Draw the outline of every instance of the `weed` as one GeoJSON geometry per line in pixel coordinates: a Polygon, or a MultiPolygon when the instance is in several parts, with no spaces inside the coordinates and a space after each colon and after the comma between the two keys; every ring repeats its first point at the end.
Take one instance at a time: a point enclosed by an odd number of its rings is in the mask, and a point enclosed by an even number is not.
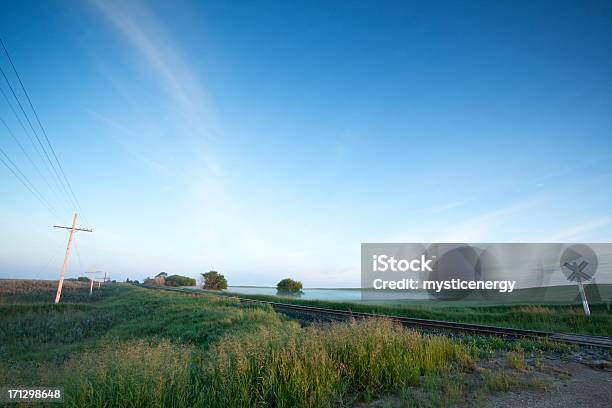
{"type": "Polygon", "coordinates": [[[513,389],[523,388],[542,389],[547,389],[551,384],[547,381],[532,375],[521,377],[506,373],[503,369],[498,369],[496,370],[489,370],[483,373],[483,377],[485,385],[488,390],[493,392],[498,391],[509,391],[513,389]]]}
{"type": "Polygon", "coordinates": [[[509,375],[499,368],[498,370],[486,371],[483,375],[484,381],[487,388],[491,391],[508,391],[514,387],[515,383],[514,378],[509,375]]]}
{"type": "Polygon", "coordinates": [[[508,361],[509,366],[517,370],[524,371],[526,370],[526,366],[524,353],[521,349],[516,351],[511,351],[507,352],[506,357],[507,363],[508,361]]]}

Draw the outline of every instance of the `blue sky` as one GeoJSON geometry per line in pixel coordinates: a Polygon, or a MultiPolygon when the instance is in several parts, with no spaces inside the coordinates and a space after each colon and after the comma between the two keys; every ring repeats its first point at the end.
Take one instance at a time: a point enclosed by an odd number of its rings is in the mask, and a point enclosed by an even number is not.
{"type": "MultiPolygon", "coordinates": [[[[76,277],[86,270],[104,270],[117,279],[146,277],[163,270],[192,277],[211,269],[221,270],[232,284],[274,284],[285,276],[297,277],[307,286],[358,286],[360,242],[611,242],[612,236],[612,6],[609,1],[465,2],[145,2],[7,1],[1,5],[0,35],[10,52],[84,211],[80,225],[94,228],[94,234],[78,234],[68,274],[76,277]]],[[[74,209],[44,182],[4,129],[0,129],[0,145],[58,210],[53,216],[4,167],[0,168],[0,277],[55,278],[59,271],[67,236],[52,224],[68,224],[74,209]]],[[[0,99],[0,115],[26,147],[29,141],[6,103],[0,99]]],[[[10,73],[5,57],[0,64],[10,73]]]]}

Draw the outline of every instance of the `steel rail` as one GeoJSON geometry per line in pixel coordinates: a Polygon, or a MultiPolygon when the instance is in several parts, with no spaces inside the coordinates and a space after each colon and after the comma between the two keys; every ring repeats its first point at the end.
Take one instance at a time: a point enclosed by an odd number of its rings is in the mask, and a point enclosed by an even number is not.
{"type": "Polygon", "coordinates": [[[478,335],[485,335],[512,338],[521,338],[535,340],[548,340],[556,342],[576,345],[612,349],[612,337],[569,333],[559,333],[534,330],[509,328],[494,326],[426,319],[380,314],[325,308],[259,300],[214,294],[185,289],[178,289],[141,285],[146,288],[199,295],[207,295],[236,298],[243,305],[268,305],[278,312],[308,315],[315,320],[323,318],[327,320],[338,320],[380,318],[389,319],[407,327],[468,333],[478,335]]]}

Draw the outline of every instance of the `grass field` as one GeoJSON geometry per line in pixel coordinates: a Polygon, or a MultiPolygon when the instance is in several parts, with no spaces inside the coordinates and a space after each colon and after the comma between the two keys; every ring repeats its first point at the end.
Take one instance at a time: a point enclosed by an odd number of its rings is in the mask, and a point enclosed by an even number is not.
{"type": "MultiPolygon", "coordinates": [[[[173,407],[245,407],[249,406],[306,407],[351,406],[357,401],[367,401],[409,387],[421,388],[440,379],[455,378],[470,368],[477,353],[474,347],[442,336],[426,336],[380,319],[366,321],[302,327],[267,308],[242,306],[233,298],[202,295],[196,296],[145,289],[125,284],[107,285],[89,298],[87,285],[67,284],[60,305],[53,305],[54,282],[21,283],[2,280],[0,293],[0,386],[56,386],[65,387],[67,407],[111,406],[132,407],[158,406],[173,407]]],[[[457,397],[446,393],[446,387],[436,387],[437,401],[454,401],[457,397]]]]}
{"type": "MultiPolygon", "coordinates": [[[[369,304],[353,302],[341,302],[306,300],[297,298],[218,292],[209,292],[214,294],[288,303],[334,309],[431,319],[490,325],[557,332],[566,332],[612,336],[612,310],[609,304],[601,301],[590,305],[591,317],[585,316],[581,305],[576,304],[544,303],[528,303],[524,299],[542,299],[535,290],[520,291],[515,304],[491,304],[484,302],[458,301],[454,302],[432,301],[408,301],[401,303],[397,302],[386,305],[382,304],[369,304]]],[[[562,296],[568,291],[576,291],[576,287],[561,287],[556,289],[562,296]]],[[[612,289],[612,285],[600,285],[607,293],[612,289]]]]}

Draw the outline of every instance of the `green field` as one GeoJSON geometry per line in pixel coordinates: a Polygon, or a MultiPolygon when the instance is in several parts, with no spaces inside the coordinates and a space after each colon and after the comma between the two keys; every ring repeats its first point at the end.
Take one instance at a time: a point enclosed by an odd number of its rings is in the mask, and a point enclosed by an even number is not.
{"type": "MultiPolygon", "coordinates": [[[[427,300],[397,301],[386,304],[373,304],[353,302],[341,302],[306,300],[297,298],[218,292],[207,292],[213,294],[287,303],[343,310],[430,319],[538,330],[612,336],[612,310],[609,302],[593,302],[590,306],[592,316],[585,316],[581,305],[577,303],[561,303],[558,299],[566,298],[576,291],[576,286],[563,286],[547,289],[526,289],[518,290],[511,299],[507,297],[502,301],[498,298],[493,300],[431,301],[427,300]]],[[[598,285],[598,294],[605,295],[608,300],[612,291],[612,285],[598,285]]],[[[593,293],[593,288],[587,288],[587,296],[593,293]]]]}
{"type": "Polygon", "coordinates": [[[381,319],[345,323],[300,325],[265,307],[241,306],[235,298],[167,292],[120,284],[104,286],[90,298],[87,285],[72,283],[66,287],[60,305],[52,305],[55,281],[0,281],[0,386],[44,386],[65,388],[67,407],[111,406],[132,407],[158,406],[171,407],[238,407],[261,406],[288,407],[326,407],[345,406],[385,400],[392,406],[452,406],[468,393],[463,380],[464,372],[472,370],[480,357],[497,349],[541,347],[530,343],[508,345],[497,340],[453,340],[448,337],[423,335],[381,319]]]}
{"type": "Polygon", "coordinates": [[[66,390],[66,406],[114,406],[131,407],[158,406],[286,406],[327,406],[350,405],[355,401],[410,386],[419,386],[423,379],[435,376],[443,379],[459,372],[472,363],[469,347],[442,336],[424,336],[382,320],[332,325],[302,327],[267,308],[240,306],[236,299],[211,296],[196,296],[145,289],[123,284],[104,287],[89,300],[87,287],[75,285],[67,288],[59,306],[52,305],[53,283],[41,284],[29,292],[25,286],[6,288],[10,281],[1,281],[5,287],[0,293],[0,385],[17,386],[62,386],[66,390]]]}

